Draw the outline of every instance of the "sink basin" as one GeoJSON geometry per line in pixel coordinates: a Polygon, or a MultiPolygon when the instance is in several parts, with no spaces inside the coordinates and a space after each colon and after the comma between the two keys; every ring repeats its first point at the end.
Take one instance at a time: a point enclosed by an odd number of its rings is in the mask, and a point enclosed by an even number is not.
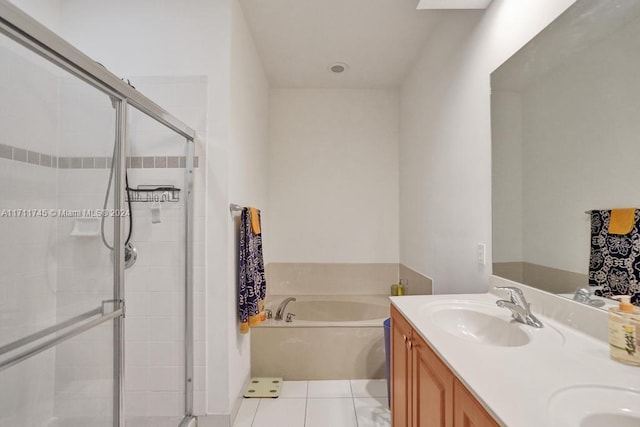
{"type": "Polygon", "coordinates": [[[479,343],[491,345],[513,347],[528,344],[530,340],[528,335],[513,323],[479,311],[459,308],[441,310],[435,313],[432,318],[433,322],[443,329],[452,334],[465,339],[479,343]]]}
{"type": "Polygon", "coordinates": [[[483,345],[502,347],[519,347],[536,343],[552,345],[564,345],[564,335],[558,330],[547,323],[541,328],[535,328],[518,322],[513,319],[510,311],[492,304],[472,301],[459,300],[447,301],[427,303],[420,308],[420,313],[424,320],[426,327],[436,326],[442,330],[461,339],[483,345]]]}
{"type": "Polygon", "coordinates": [[[460,338],[477,343],[496,346],[511,347],[523,346],[529,343],[531,338],[525,331],[525,325],[512,321],[510,312],[496,307],[480,304],[457,302],[444,304],[430,304],[424,307],[424,311],[429,317],[430,324],[434,324],[445,331],[460,338]]]}
{"type": "Polygon", "coordinates": [[[636,390],[606,386],[590,385],[581,385],[562,389],[553,394],[548,403],[549,426],[576,427],[600,427],[604,426],[627,427],[640,427],[640,391],[636,390]]]}

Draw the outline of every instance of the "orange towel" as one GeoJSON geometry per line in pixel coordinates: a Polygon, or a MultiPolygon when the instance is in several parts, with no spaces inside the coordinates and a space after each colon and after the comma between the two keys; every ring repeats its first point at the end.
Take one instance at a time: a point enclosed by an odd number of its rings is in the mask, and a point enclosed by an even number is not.
{"type": "Polygon", "coordinates": [[[633,228],[635,220],[635,208],[628,208],[624,209],[612,209],[611,214],[608,231],[609,234],[613,234],[622,235],[627,234],[631,232],[633,228]]]}
{"type": "Polygon", "coordinates": [[[260,217],[260,213],[258,209],[256,208],[251,207],[250,209],[250,213],[252,230],[254,234],[260,234],[261,232],[260,217]]]}

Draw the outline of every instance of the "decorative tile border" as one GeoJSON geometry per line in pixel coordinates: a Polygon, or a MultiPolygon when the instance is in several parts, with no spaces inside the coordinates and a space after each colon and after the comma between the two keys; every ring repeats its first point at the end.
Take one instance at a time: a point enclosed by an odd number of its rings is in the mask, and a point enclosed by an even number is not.
{"type": "MultiPolygon", "coordinates": [[[[112,157],[59,157],[11,146],[10,145],[0,144],[0,158],[22,162],[41,166],[62,169],[111,169],[112,157]]],[[[144,169],[159,168],[186,168],[186,156],[132,156],[127,158],[127,168],[135,169],[140,168],[144,169]]],[[[199,158],[197,155],[194,159],[194,167],[199,168],[199,158]]]]}

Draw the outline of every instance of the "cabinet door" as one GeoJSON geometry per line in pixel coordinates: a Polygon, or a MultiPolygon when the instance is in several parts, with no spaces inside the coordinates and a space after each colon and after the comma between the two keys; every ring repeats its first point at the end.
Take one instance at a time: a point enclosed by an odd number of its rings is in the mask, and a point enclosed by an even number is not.
{"type": "Polygon", "coordinates": [[[413,361],[412,418],[414,427],[453,427],[453,399],[454,375],[426,343],[415,332],[410,345],[413,361]]]}
{"type": "Polygon", "coordinates": [[[454,397],[455,401],[454,418],[454,427],[496,427],[500,426],[495,421],[485,410],[475,398],[457,378],[455,384],[454,397]]]}
{"type": "Polygon", "coordinates": [[[411,327],[398,311],[392,305],[391,310],[391,400],[392,427],[410,427],[410,411],[411,361],[408,343],[410,342],[412,330],[411,327]]]}

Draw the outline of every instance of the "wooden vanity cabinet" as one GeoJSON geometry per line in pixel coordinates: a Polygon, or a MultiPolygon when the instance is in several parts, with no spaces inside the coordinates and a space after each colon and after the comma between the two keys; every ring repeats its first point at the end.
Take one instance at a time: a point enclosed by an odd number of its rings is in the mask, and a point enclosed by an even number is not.
{"type": "Polygon", "coordinates": [[[395,308],[391,305],[391,403],[392,427],[493,427],[498,425],[444,363],[395,308]]]}
{"type": "Polygon", "coordinates": [[[390,333],[391,337],[391,370],[390,374],[391,380],[391,400],[392,426],[400,427],[402,426],[409,427],[412,410],[411,400],[412,392],[412,368],[411,352],[408,346],[412,335],[412,329],[410,325],[398,311],[391,305],[391,329],[390,333]]]}
{"type": "Polygon", "coordinates": [[[460,381],[456,377],[454,389],[454,427],[496,427],[500,426],[495,421],[475,398],[460,381]]]}

